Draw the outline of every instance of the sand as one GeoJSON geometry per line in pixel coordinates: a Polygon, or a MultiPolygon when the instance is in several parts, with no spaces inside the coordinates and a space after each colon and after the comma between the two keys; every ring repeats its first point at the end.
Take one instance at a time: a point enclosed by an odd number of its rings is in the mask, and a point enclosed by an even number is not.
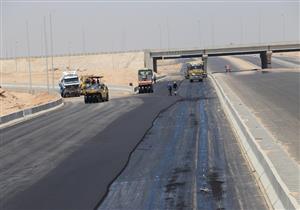
{"type": "Polygon", "coordinates": [[[35,94],[31,94],[23,92],[19,92],[6,90],[2,88],[0,88],[0,104],[1,102],[0,116],[6,115],[14,112],[18,111],[35,106],[40,105],[59,98],[59,96],[57,95],[51,95],[47,93],[43,92],[42,92],[35,94]]]}
{"type": "MultiPolygon", "coordinates": [[[[76,56],[70,56],[54,57],[54,71],[51,71],[50,64],[48,68],[48,81],[51,88],[52,84],[52,75],[53,77],[54,85],[57,86],[63,71],[70,69],[76,69],[79,75],[93,74],[105,76],[102,80],[104,83],[118,85],[129,85],[131,82],[135,87],[137,84],[137,70],[144,67],[144,52],[129,52],[127,53],[101,54],[96,55],[76,56]]],[[[56,96],[50,95],[44,92],[34,95],[27,93],[12,91],[1,89],[3,93],[1,96],[1,116],[17,111],[41,104],[55,99],[56,96]]],[[[0,79],[2,84],[29,84],[29,75],[27,58],[17,58],[17,65],[18,67],[16,72],[16,62],[14,59],[10,60],[1,60],[1,70],[0,79]]],[[[31,61],[32,74],[31,72],[32,85],[47,85],[47,77],[45,63],[45,58],[32,58],[31,61]]],[[[158,61],[158,65],[163,65],[158,68],[158,76],[172,73],[181,69],[181,65],[174,62],[173,60],[158,61]]],[[[48,61],[50,63],[50,57],[48,61]]]]}
{"type": "MultiPolygon", "coordinates": [[[[56,87],[63,71],[70,69],[77,70],[79,75],[92,74],[100,75],[104,76],[103,82],[110,84],[125,85],[129,85],[129,83],[137,84],[137,70],[144,67],[144,52],[129,52],[127,53],[101,54],[96,55],[76,56],[70,56],[54,57],[54,66],[55,72],[51,71],[50,64],[48,67],[48,80],[51,87],[52,83],[52,76],[54,79],[54,84],[56,87]]],[[[2,66],[0,78],[3,84],[10,84],[14,83],[23,84],[29,84],[29,71],[27,59],[23,58],[18,58],[17,63],[18,68],[16,72],[16,64],[15,60],[1,60],[2,66]]],[[[45,58],[31,58],[32,80],[32,84],[35,85],[47,84],[47,75],[46,71],[45,58]]],[[[47,62],[51,63],[50,57],[47,62]]]]}

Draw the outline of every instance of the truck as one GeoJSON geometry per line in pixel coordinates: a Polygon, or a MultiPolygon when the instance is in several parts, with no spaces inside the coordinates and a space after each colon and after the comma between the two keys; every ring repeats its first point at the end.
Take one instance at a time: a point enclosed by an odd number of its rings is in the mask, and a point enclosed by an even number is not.
{"type": "Polygon", "coordinates": [[[139,93],[153,93],[153,85],[154,77],[153,70],[148,68],[144,68],[139,70],[138,71],[138,89],[139,93]]]}
{"type": "Polygon", "coordinates": [[[189,82],[197,81],[197,80],[201,82],[202,82],[204,77],[205,77],[205,73],[203,69],[203,63],[199,62],[201,63],[197,62],[199,63],[189,63],[187,66],[185,77],[191,81],[189,82]]]}
{"type": "Polygon", "coordinates": [[[60,93],[63,98],[68,97],[80,97],[81,90],[80,88],[80,84],[78,75],[76,71],[64,71],[59,81],[60,93]]]}

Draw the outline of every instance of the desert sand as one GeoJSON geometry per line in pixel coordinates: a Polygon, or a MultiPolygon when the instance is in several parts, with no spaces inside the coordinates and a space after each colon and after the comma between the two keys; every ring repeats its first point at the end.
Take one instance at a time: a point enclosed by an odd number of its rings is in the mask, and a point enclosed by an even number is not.
{"type": "Polygon", "coordinates": [[[0,116],[6,115],[14,112],[28,108],[46,103],[50,101],[52,101],[59,98],[59,96],[58,95],[50,94],[43,92],[38,93],[34,94],[30,94],[25,92],[19,92],[6,90],[2,88],[0,88],[0,104],[1,102],[0,116]]]}

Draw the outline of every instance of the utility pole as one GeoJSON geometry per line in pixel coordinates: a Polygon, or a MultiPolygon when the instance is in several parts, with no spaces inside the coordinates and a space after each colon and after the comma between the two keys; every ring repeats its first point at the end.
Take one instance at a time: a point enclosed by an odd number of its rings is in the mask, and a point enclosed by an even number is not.
{"type": "Polygon", "coordinates": [[[162,48],[162,31],[161,24],[159,24],[159,46],[161,50],[162,48]]]}
{"type": "Polygon", "coordinates": [[[86,54],[86,50],[85,37],[85,33],[84,26],[82,26],[82,50],[84,54],[86,54]]]}
{"type": "Polygon", "coordinates": [[[53,37],[52,22],[52,16],[50,12],[49,16],[50,26],[50,42],[51,58],[51,64],[52,80],[52,88],[54,91],[54,70],[53,55],[53,37]]]}
{"type": "Polygon", "coordinates": [[[283,40],[281,41],[285,41],[285,14],[283,13],[281,14],[282,20],[282,38],[283,40]]]}
{"type": "Polygon", "coordinates": [[[212,20],[211,25],[211,32],[212,40],[211,38],[212,42],[212,47],[214,47],[215,41],[214,42],[215,38],[214,36],[215,34],[214,29],[215,31],[214,26],[214,20],[212,17],[211,22],[212,20]]]}
{"type": "Polygon", "coordinates": [[[259,44],[263,43],[262,42],[262,25],[261,20],[262,22],[261,15],[261,10],[259,10],[259,44]]]}
{"type": "Polygon", "coordinates": [[[201,25],[200,20],[197,21],[198,25],[198,32],[199,44],[200,49],[202,47],[201,40],[201,25]]]}
{"type": "Polygon", "coordinates": [[[170,32],[169,23],[167,19],[167,41],[168,51],[170,48],[170,32]]]}
{"type": "Polygon", "coordinates": [[[26,28],[27,40],[27,44],[28,60],[29,76],[29,92],[32,93],[32,81],[31,68],[31,64],[30,51],[30,47],[29,32],[28,21],[26,21],[26,28]]]}
{"type": "Polygon", "coordinates": [[[70,62],[71,56],[71,41],[69,41],[68,44],[68,48],[69,60],[68,67],[70,71],[70,67],[71,61],[70,62]]]}
{"type": "Polygon", "coordinates": [[[16,41],[15,44],[15,64],[16,72],[18,72],[18,66],[17,57],[17,53],[18,41],[16,41]]]}
{"type": "Polygon", "coordinates": [[[48,45],[47,40],[46,25],[46,18],[44,15],[44,33],[45,49],[45,53],[46,69],[46,74],[47,86],[47,90],[49,94],[49,82],[48,67],[48,45]]]}
{"type": "Polygon", "coordinates": [[[244,36],[243,38],[244,35],[244,31],[243,22],[243,17],[241,17],[240,22],[241,33],[241,37],[240,44],[243,44],[244,40],[244,36]]]}

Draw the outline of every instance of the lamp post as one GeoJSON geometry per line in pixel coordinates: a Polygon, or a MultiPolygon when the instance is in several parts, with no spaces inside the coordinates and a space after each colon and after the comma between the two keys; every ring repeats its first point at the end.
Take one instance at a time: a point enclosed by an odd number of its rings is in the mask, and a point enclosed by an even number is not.
{"type": "Polygon", "coordinates": [[[47,40],[46,25],[46,18],[44,15],[44,33],[45,49],[45,59],[46,67],[45,65],[46,69],[46,74],[47,88],[48,94],[49,92],[49,82],[48,67],[48,45],[47,40]]]}
{"type": "Polygon", "coordinates": [[[52,79],[52,88],[54,91],[54,70],[53,55],[53,38],[52,23],[52,16],[50,12],[49,16],[50,28],[50,43],[51,59],[51,63],[52,79]]]}
{"type": "Polygon", "coordinates": [[[26,29],[27,45],[28,61],[29,77],[29,92],[32,93],[32,81],[31,68],[31,64],[30,51],[30,47],[29,32],[28,21],[26,21],[26,29]]]}
{"type": "Polygon", "coordinates": [[[18,41],[16,41],[15,44],[15,64],[16,72],[18,72],[18,66],[17,57],[17,53],[18,41]]]}

